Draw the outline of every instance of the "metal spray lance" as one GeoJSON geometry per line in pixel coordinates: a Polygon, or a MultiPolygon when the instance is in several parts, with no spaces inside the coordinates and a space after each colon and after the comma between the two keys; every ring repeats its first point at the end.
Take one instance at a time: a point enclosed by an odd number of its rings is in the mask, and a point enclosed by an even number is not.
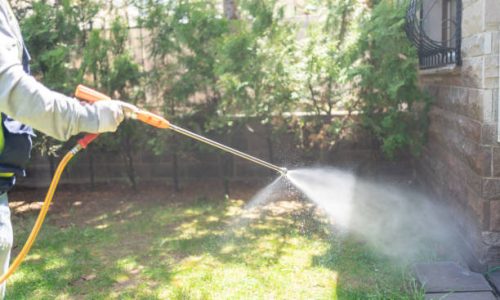
{"type": "MultiPolygon", "coordinates": [[[[232,154],[273,170],[283,175],[286,175],[287,169],[270,163],[230,147],[217,142],[180,127],[171,123],[163,117],[141,109],[133,105],[124,105],[124,111],[127,118],[136,119],[152,126],[162,129],[169,129],[194,139],[232,154]]],[[[89,102],[93,102],[101,100],[111,100],[108,96],[84,86],[80,85],[77,88],[75,95],[78,98],[89,102]]]]}

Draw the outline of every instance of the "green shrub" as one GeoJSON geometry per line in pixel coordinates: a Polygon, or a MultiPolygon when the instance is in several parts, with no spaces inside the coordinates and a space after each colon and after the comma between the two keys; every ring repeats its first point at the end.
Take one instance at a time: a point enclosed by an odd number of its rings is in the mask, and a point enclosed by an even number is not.
{"type": "Polygon", "coordinates": [[[361,110],[363,124],[372,131],[381,142],[383,151],[387,156],[392,158],[403,151],[408,149],[413,154],[418,154],[425,139],[427,128],[427,113],[430,103],[430,99],[420,88],[418,84],[417,57],[416,52],[405,35],[404,28],[404,14],[406,6],[397,1],[381,1],[373,9],[372,13],[361,25],[362,30],[358,42],[358,59],[357,64],[351,72],[351,78],[356,84],[358,97],[362,100],[361,110]]]}

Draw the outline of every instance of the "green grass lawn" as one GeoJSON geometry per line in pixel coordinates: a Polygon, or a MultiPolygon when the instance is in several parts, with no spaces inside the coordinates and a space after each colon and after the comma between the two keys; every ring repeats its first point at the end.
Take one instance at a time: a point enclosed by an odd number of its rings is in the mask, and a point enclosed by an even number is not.
{"type": "MultiPolygon", "coordinates": [[[[9,281],[7,299],[421,299],[422,293],[415,285],[406,268],[377,253],[357,237],[337,233],[313,212],[309,204],[296,200],[278,201],[257,212],[241,214],[246,200],[228,199],[179,198],[175,200],[157,201],[136,200],[132,194],[127,200],[115,200],[115,205],[99,205],[99,199],[94,201],[95,210],[81,209],[88,204],[75,202],[66,208],[51,212],[33,249],[25,262],[9,281]]],[[[22,246],[34,221],[36,211],[15,214],[14,221],[17,250],[22,246]]]]}

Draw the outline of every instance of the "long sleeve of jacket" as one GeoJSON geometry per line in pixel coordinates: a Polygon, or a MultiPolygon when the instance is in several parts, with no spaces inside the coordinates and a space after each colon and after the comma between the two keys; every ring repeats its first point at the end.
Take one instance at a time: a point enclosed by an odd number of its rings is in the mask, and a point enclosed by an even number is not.
{"type": "Polygon", "coordinates": [[[80,132],[98,132],[99,127],[98,108],[92,105],[83,105],[78,101],[48,89],[24,72],[22,66],[22,42],[16,21],[14,26],[5,0],[0,0],[0,111],[9,115],[15,119],[59,140],[66,140],[70,137],[80,132]]]}

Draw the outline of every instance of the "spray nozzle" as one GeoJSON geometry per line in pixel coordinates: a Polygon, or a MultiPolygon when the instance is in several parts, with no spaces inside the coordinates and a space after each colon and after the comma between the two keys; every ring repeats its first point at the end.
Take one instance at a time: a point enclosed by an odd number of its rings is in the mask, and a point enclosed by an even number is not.
{"type": "Polygon", "coordinates": [[[288,170],[288,169],[283,167],[279,169],[279,171],[281,175],[281,176],[285,176],[286,178],[288,170]]]}

